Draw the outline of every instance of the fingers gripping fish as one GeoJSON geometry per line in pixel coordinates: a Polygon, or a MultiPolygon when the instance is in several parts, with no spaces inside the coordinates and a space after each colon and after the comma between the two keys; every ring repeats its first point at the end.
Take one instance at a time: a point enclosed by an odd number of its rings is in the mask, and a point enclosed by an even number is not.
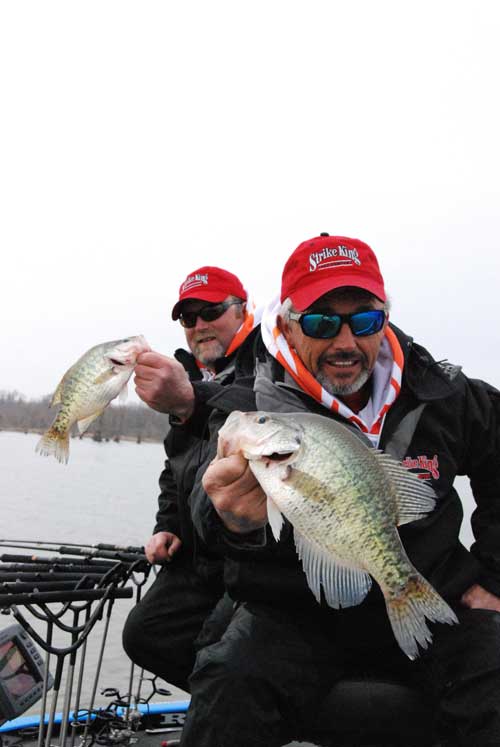
{"type": "Polygon", "coordinates": [[[53,455],[61,462],[68,463],[70,430],[74,422],[78,424],[79,433],[83,434],[94,420],[99,417],[110,402],[121,393],[126,393],[127,383],[135,367],[138,355],[151,349],[142,335],[103,343],[89,349],[63,376],[52,398],[51,406],[60,405],[59,411],[53,423],[37,444],[36,451],[45,456],[53,455]]]}
{"type": "Polygon", "coordinates": [[[374,577],[382,590],[393,632],[402,650],[412,659],[419,655],[418,644],[426,649],[432,637],[424,619],[446,623],[458,622],[454,612],[429,583],[412,565],[403,547],[396,527],[424,517],[435,507],[435,495],[432,489],[388,455],[367,446],[342,424],[322,416],[305,413],[280,414],[259,412],[233,412],[219,432],[219,455],[242,453],[267,496],[268,519],[275,538],[279,539],[284,514],[293,526],[295,543],[310,588],[317,600],[321,602],[321,587],[328,604],[336,609],[360,604],[368,593],[374,577]]]}

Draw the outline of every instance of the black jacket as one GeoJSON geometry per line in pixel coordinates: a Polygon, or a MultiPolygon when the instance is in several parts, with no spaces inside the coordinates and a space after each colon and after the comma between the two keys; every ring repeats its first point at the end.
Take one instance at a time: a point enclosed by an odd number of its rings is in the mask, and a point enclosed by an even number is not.
{"type": "MultiPolygon", "coordinates": [[[[402,460],[405,465],[428,479],[438,497],[436,509],[426,518],[400,527],[400,535],[411,561],[445,598],[456,601],[468,587],[476,582],[500,597],[500,392],[481,381],[468,379],[457,366],[435,361],[427,351],[393,326],[405,355],[405,362],[401,393],[386,415],[379,447],[402,460]],[[477,507],[471,520],[476,541],[469,552],[458,541],[463,512],[462,503],[452,484],[457,475],[469,475],[477,507]]],[[[288,380],[283,369],[260,344],[257,353],[259,373],[257,378],[246,376],[208,400],[214,410],[210,419],[212,437],[205,464],[200,469],[190,501],[195,527],[211,549],[226,556],[226,584],[234,599],[264,601],[282,605],[316,605],[297,557],[290,528],[286,522],[279,544],[274,541],[269,529],[246,536],[233,535],[224,528],[201,484],[201,476],[215,450],[218,430],[233,409],[280,411],[306,410],[337,418],[288,380]]],[[[382,601],[380,590],[374,585],[366,600],[368,604],[382,601]]]]}
{"type": "Polygon", "coordinates": [[[192,563],[196,547],[197,555],[203,563],[203,558],[210,557],[210,552],[200,542],[196,542],[187,499],[193,487],[198,467],[205,459],[208,449],[208,432],[207,423],[212,407],[207,403],[227,385],[232,383],[236,375],[253,368],[252,360],[252,347],[257,330],[254,330],[243,343],[231,356],[222,358],[215,362],[216,378],[208,382],[202,380],[202,376],[193,355],[182,349],[176,350],[175,357],[184,367],[192,381],[195,395],[195,406],[193,416],[185,423],[181,425],[175,417],[170,417],[170,429],[164,441],[164,446],[167,458],[159,480],[161,491],[158,500],[159,507],[153,532],[167,531],[176,534],[182,541],[182,547],[175,556],[176,562],[192,563]]]}

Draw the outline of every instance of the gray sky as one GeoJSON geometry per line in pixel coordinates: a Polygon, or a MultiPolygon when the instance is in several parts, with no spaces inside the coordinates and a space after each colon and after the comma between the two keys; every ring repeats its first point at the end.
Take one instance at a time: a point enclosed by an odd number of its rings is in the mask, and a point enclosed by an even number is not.
{"type": "Polygon", "coordinates": [[[323,231],[362,238],[376,250],[393,304],[392,320],[438,357],[462,364],[466,373],[499,384],[500,168],[500,105],[498,96],[500,8],[497,2],[421,2],[280,0],[163,2],[25,0],[0,4],[0,147],[1,345],[0,390],[18,390],[30,398],[52,392],[65,370],[88,348],[102,341],[143,333],[154,348],[168,355],[184,340],[180,328],[169,317],[184,275],[203,264],[219,264],[237,273],[259,302],[278,292],[282,265],[299,242],[323,231]]]}

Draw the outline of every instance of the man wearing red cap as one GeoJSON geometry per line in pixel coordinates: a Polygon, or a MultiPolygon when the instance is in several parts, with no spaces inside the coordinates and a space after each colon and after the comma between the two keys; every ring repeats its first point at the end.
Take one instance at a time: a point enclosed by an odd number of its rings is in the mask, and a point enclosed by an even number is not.
{"type": "MultiPolygon", "coordinates": [[[[194,526],[208,546],[225,554],[225,579],[230,596],[239,604],[221,641],[200,650],[191,679],[191,704],[181,743],[183,747],[276,747],[300,736],[305,722],[334,683],[360,667],[394,672],[400,677],[416,680],[435,705],[437,729],[441,745],[489,747],[500,744],[500,392],[483,382],[466,378],[458,366],[438,361],[389,321],[389,307],[378,261],[368,244],[347,237],[322,235],[302,243],[289,258],[283,271],[281,298],[267,307],[261,324],[262,346],[256,345],[256,376],[224,389],[210,418],[212,445],[190,497],[194,526]],[[424,519],[398,528],[409,559],[456,612],[460,625],[432,625],[433,643],[411,662],[395,643],[380,589],[375,583],[361,604],[337,610],[316,601],[297,556],[291,525],[285,520],[278,543],[269,530],[265,495],[241,454],[215,458],[218,429],[232,410],[291,413],[307,411],[340,421],[372,446],[394,456],[435,490],[437,507],[424,519]],[[458,539],[463,510],[453,483],[457,474],[469,475],[477,505],[473,520],[476,541],[469,553],[458,539]]],[[[407,743],[417,725],[405,723],[407,743]]],[[[351,731],[362,730],[363,712],[351,731]]]]}
{"type": "Polygon", "coordinates": [[[135,372],[135,384],[138,395],[153,409],[169,414],[171,427],[165,441],[167,460],[160,478],[161,491],[155,529],[145,548],[149,562],[164,565],[144,599],[129,613],[123,632],[123,646],[134,662],[182,689],[189,689],[188,678],[194,662],[194,642],[205,620],[223,594],[220,558],[215,557],[198,541],[196,546],[187,500],[199,460],[205,454],[207,443],[206,421],[210,410],[208,399],[233,380],[235,368],[242,365],[248,355],[251,362],[252,332],[258,323],[259,314],[248,307],[247,292],[234,274],[218,267],[204,266],[189,274],[180,287],[178,300],[172,310],[172,319],[181,321],[190,352],[180,349],[170,358],[153,351],[139,357],[135,372]]]}

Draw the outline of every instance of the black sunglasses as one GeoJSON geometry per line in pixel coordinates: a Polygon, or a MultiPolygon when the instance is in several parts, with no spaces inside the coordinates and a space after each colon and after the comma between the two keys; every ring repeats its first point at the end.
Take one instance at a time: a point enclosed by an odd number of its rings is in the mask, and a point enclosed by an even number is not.
{"type": "Polygon", "coordinates": [[[302,330],[306,336],[319,339],[327,339],[336,337],[339,333],[343,324],[347,322],[354,336],[370,336],[380,331],[385,323],[386,315],[383,310],[369,310],[347,314],[331,314],[316,312],[310,312],[302,313],[290,312],[289,317],[293,320],[299,322],[302,330]]]}
{"type": "Polygon", "coordinates": [[[181,313],[179,317],[179,321],[184,328],[193,328],[196,324],[197,318],[199,317],[206,322],[211,322],[221,317],[230,306],[239,305],[243,303],[240,299],[235,301],[226,301],[214,304],[208,304],[195,311],[181,313]]]}

